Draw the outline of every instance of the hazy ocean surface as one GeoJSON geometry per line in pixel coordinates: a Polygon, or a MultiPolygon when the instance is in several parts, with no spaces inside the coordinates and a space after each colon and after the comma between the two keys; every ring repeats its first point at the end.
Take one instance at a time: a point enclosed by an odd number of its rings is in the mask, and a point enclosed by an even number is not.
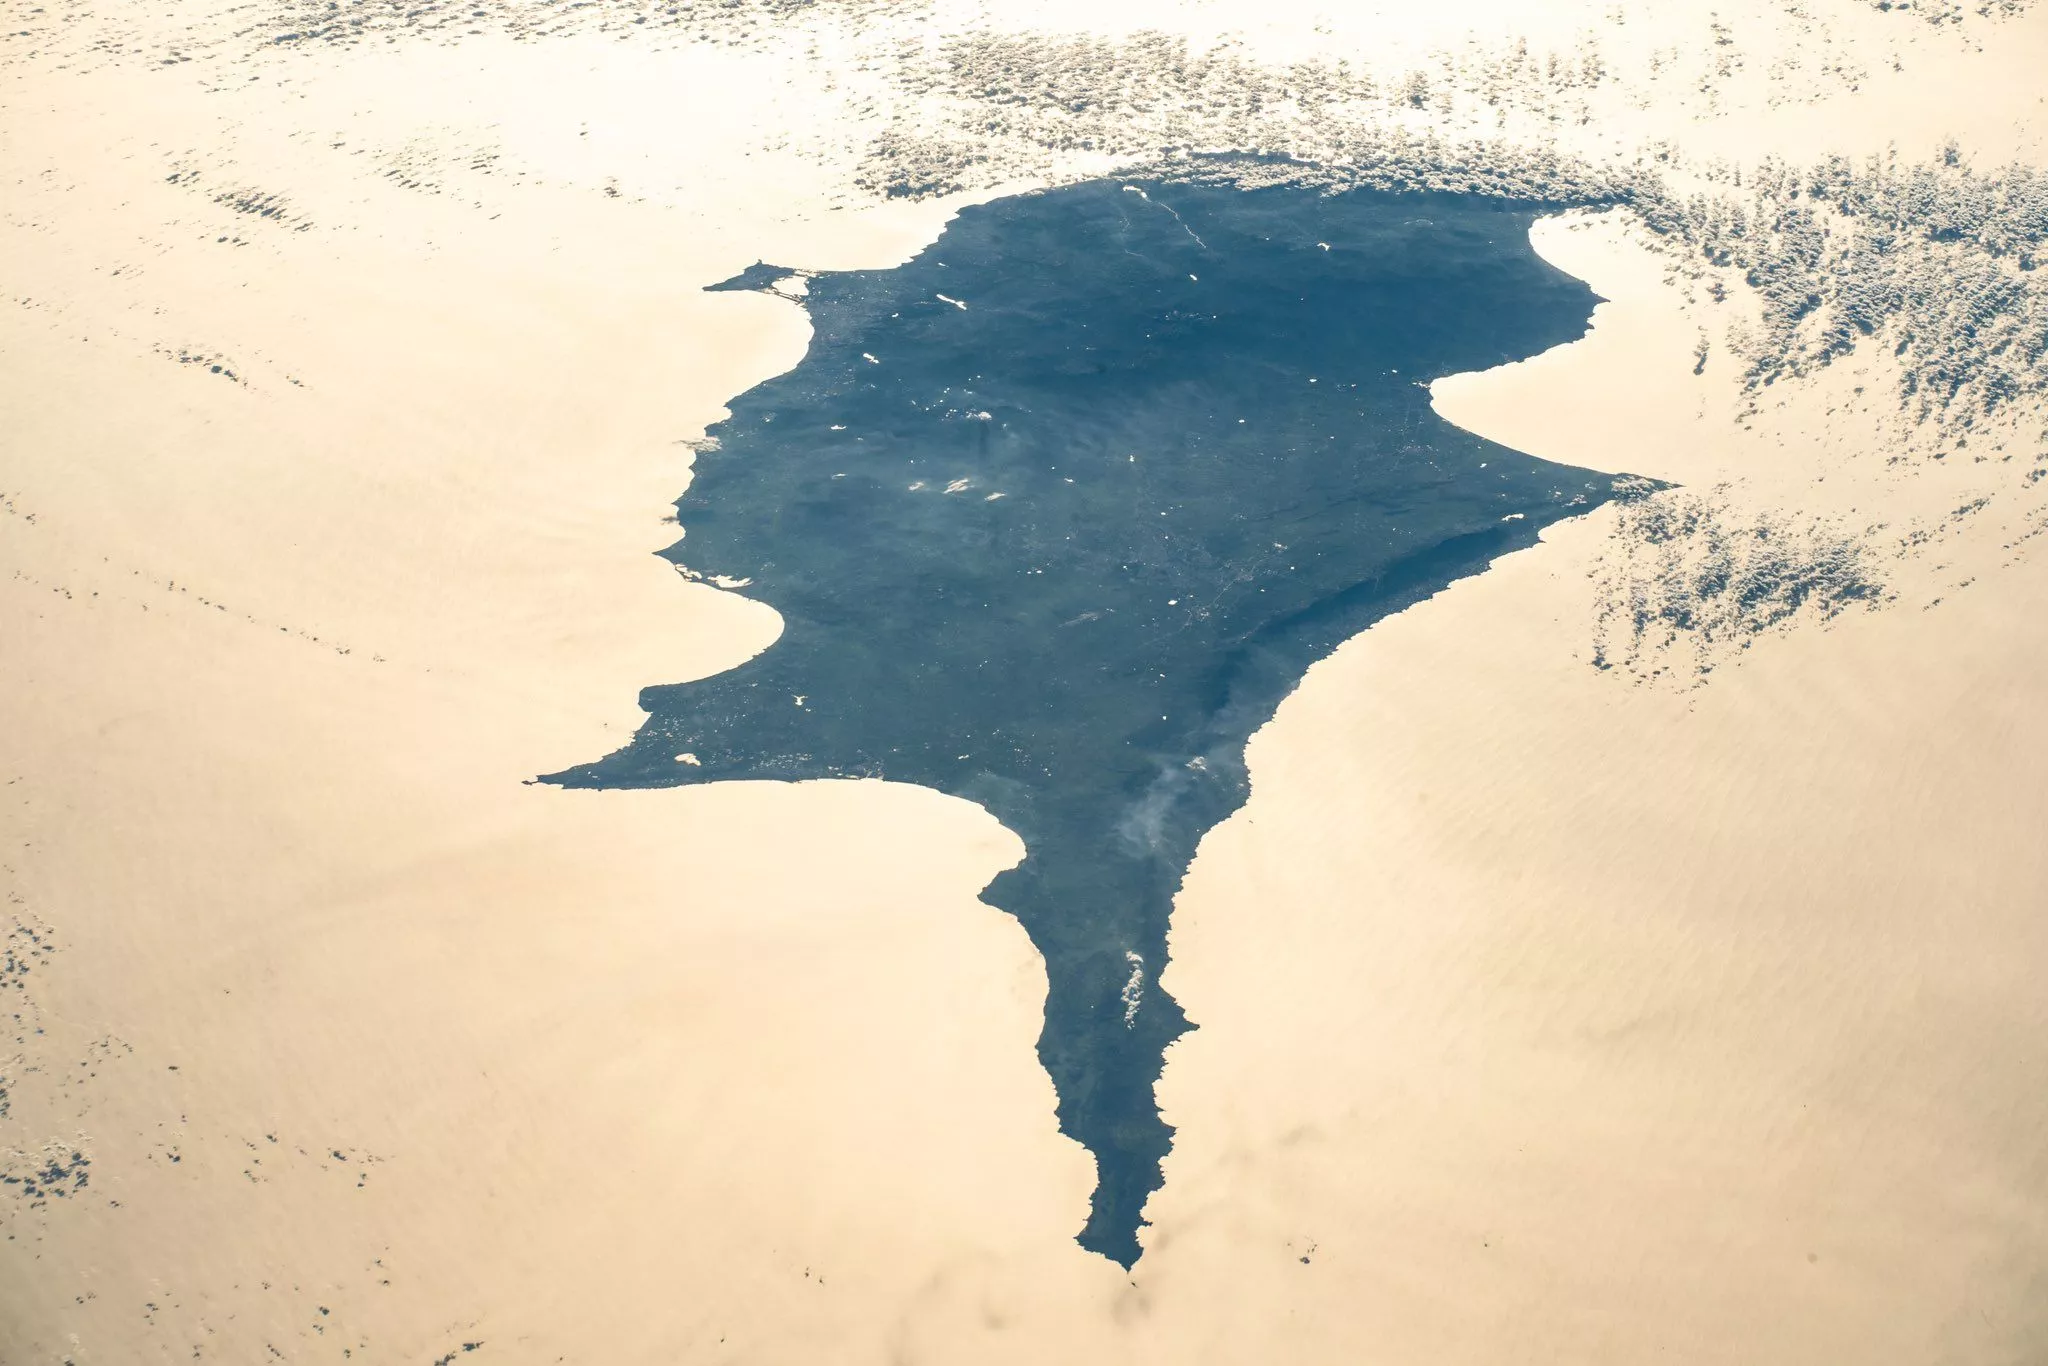
{"type": "MultiPolygon", "coordinates": [[[[1312,664],[1346,638],[1611,496],[1609,476],[1535,460],[1448,425],[1429,408],[1427,381],[1532,355],[1583,334],[1596,296],[1534,255],[1526,234],[1538,208],[1469,197],[1098,182],[970,207],[919,257],[896,269],[820,274],[807,281],[815,338],[798,368],[737,397],[678,507],[685,534],[667,556],[777,608],[787,629],[763,655],[718,677],[643,692],[649,718],[629,747],[553,780],[602,788],[863,775],[925,785],[981,803],[1028,844],[1026,862],[994,880],[986,899],[1018,917],[1045,958],[1051,987],[1039,1053],[1058,1090],[1060,1126],[1095,1153],[1100,1179],[1081,1243],[1128,1266],[1171,1136],[1152,1098],[1166,1045],[1192,1026],[1159,984],[1172,901],[1201,837],[1246,800],[1245,743],[1312,664]]],[[[790,272],[763,265],[721,287],[760,288],[790,272]]]]}

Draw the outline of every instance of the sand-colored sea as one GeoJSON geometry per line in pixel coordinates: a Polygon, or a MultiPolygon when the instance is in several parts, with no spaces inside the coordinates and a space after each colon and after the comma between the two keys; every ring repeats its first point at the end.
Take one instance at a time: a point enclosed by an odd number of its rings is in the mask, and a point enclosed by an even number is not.
{"type": "MultiPolygon", "coordinates": [[[[164,45],[171,19],[57,8],[69,35],[0,66],[0,718],[0,992],[0,1362],[1131,1362],[2016,1365],[2048,1358],[2048,581],[2034,484],[1904,426],[1881,353],[1749,396],[1732,358],[1693,349],[1722,313],[1614,211],[1539,222],[1536,248],[1605,297],[1584,341],[1434,389],[1447,418],[1536,455],[1683,484],[1738,528],[1763,517],[1885,544],[1930,527],[1935,551],[1882,562],[1883,601],[1787,622],[1734,651],[1602,647],[1638,566],[1616,547],[1629,505],[1608,506],[1364,633],[1314,669],[1252,746],[1253,800],[1205,842],[1178,905],[1167,984],[1200,1028],[1172,1048],[1159,1096],[1177,1137],[1133,1273],[1073,1245],[1094,1176],[1034,1058],[1045,974],[1021,929],[976,895],[1023,847],[978,807],[914,787],[867,782],[572,793],[526,780],[613,748],[638,722],[637,689],[726,669],[773,641],[774,614],[657,560],[697,437],[729,398],[801,357],[808,324],[788,301],[700,289],[762,258],[817,269],[888,266],[932,240],[961,200],[880,201],[826,185],[790,131],[866,94],[806,86],[804,53],[581,36],[321,49],[257,63],[85,60],[94,31],[164,45]]],[[[2044,110],[2015,54],[2048,51],[2048,11],[1978,47],[1915,34],[1955,102],[1863,89],[1821,110],[1762,99],[1718,122],[1652,109],[1718,155],[1957,134],[1996,156],[2038,149],[2044,110]]],[[[2019,450],[2042,422],[2031,409],[1998,430],[2019,450]]]]}

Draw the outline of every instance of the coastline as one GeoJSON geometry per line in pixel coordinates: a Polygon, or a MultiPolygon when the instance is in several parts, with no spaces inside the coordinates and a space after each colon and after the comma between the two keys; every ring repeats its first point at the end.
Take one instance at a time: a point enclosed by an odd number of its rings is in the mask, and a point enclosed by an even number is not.
{"type": "MultiPolygon", "coordinates": [[[[1865,356],[1768,395],[1746,432],[1724,354],[1692,375],[1697,325],[1659,259],[1589,229],[1539,224],[1537,248],[1609,298],[1586,341],[1435,389],[1444,416],[1529,453],[1674,480],[1742,526],[1786,508],[1824,528],[1936,529],[1940,554],[1878,565],[1894,603],[1766,629],[1700,686],[1683,651],[1592,667],[1603,594],[1631,582],[1604,508],[1362,634],[1317,667],[1252,744],[1253,799],[1204,843],[1176,909],[1169,986],[1203,1026],[1171,1049],[1160,1096],[1178,1137],[1134,1279],[1071,1244],[1094,1172],[1054,1128],[1052,1089],[1032,1054],[1046,983],[1021,929],[976,896],[1021,850],[972,806],[872,782],[595,794],[520,785],[629,733],[639,685],[726,669],[773,639],[774,621],[656,561],[692,431],[803,352],[805,321],[780,301],[698,291],[758,257],[840,269],[898,261],[938,233],[946,202],[843,208],[795,187],[816,170],[733,139],[669,157],[690,194],[667,207],[549,179],[578,152],[574,117],[530,184],[366,172],[294,179],[299,144],[187,80],[10,73],[8,179],[29,187],[7,232],[24,303],[6,321],[5,736],[0,742],[10,913],[56,945],[19,984],[6,1159],[61,1165],[65,1195],[9,1207],[0,1355],[87,1363],[263,1353],[504,1360],[1308,1360],[2013,1360],[2047,1343],[2048,1177],[2026,1141],[2044,1130],[2029,983],[2048,947],[2024,913],[2048,884],[2030,816],[2047,803],[2048,737],[2036,712],[2048,581],[2024,523],[1949,518],[1995,470],[1959,459],[1902,472],[1885,368],[1865,356]],[[235,150],[199,192],[160,181],[163,153],[187,144],[235,150]],[[213,199],[276,179],[293,193],[281,221],[213,199]],[[216,226],[251,243],[227,264],[195,245],[216,226]]],[[[502,44],[487,63],[403,53],[303,81],[320,117],[396,146],[539,62],[502,44]],[[402,109],[363,113],[370,91],[415,88],[402,109]]],[[[755,128],[781,118],[735,60],[692,53],[677,82],[591,43],[577,98],[660,96],[676,126],[755,128]]]]}
{"type": "MultiPolygon", "coordinates": [[[[948,210],[933,203],[834,216],[739,189],[709,240],[672,215],[507,214],[495,259],[436,250],[432,199],[386,221],[422,236],[382,244],[279,234],[226,290],[202,245],[149,252],[144,315],[218,339],[244,383],[135,345],[129,301],[90,282],[149,213],[176,225],[190,201],[122,163],[149,111],[67,105],[107,84],[59,75],[45,90],[78,178],[96,174],[119,215],[44,192],[23,210],[65,214],[62,240],[15,230],[16,264],[69,307],[8,314],[7,639],[9,910],[55,948],[21,986],[27,1010],[5,1123],[10,1175],[81,1154],[87,1181],[6,1207],[10,1297],[0,1354],[30,1362],[326,1352],[426,1360],[478,1340],[504,1354],[815,1356],[951,1263],[984,1256],[994,1230],[1061,1259],[1093,1175],[1084,1154],[1053,1133],[1051,1088],[1032,1055],[1045,979],[1020,929],[975,894],[1020,853],[1015,840],[970,805],[884,784],[742,785],[712,793],[567,793],[523,781],[629,730],[640,683],[726,668],[772,638],[773,616],[678,578],[651,554],[688,465],[673,436],[802,353],[806,322],[779,301],[699,293],[755,235],[822,263],[887,264],[933,236],[948,210]],[[549,240],[575,225],[585,249],[566,257],[549,240]]],[[[21,117],[17,157],[58,145],[21,117]]]]}
{"type": "MultiPolygon", "coordinates": [[[[1740,1361],[2011,1359],[2039,1344],[2048,1187],[2029,1141],[2048,1120],[2022,1080],[2044,1013],[2029,983],[2048,942],[2030,916],[2048,872],[2028,827],[2043,803],[2048,733],[2031,704],[2048,646],[2029,626],[2048,595],[2048,567],[2034,557],[1933,610],[1857,612],[1769,638],[1702,689],[1635,681],[1587,662],[1612,508],[1545,529],[1544,541],[1355,638],[1313,671],[1252,748],[1253,800],[1200,854],[1176,918],[1169,982],[1207,1026],[1175,1049],[1160,1091],[1182,1137],[1158,1202],[1157,1279],[1190,1286],[1228,1276],[1291,1310],[1271,1323],[1350,1324],[1352,1348],[1429,1361],[1525,1359],[1740,1361]]],[[[1447,417],[1539,455],[1568,422],[1573,449],[1683,481],[1758,462],[1734,421],[1700,422],[1690,447],[1643,442],[1652,411],[1690,424],[1689,327],[1639,255],[1565,236],[1554,220],[1537,244],[1608,298],[1589,338],[1527,363],[1438,388],[1447,417]],[[1572,422],[1575,398],[1598,394],[1612,418],[1572,422]]],[[[1248,1338],[1218,1346],[1214,1360],[1243,1359],[1248,1338]]]]}

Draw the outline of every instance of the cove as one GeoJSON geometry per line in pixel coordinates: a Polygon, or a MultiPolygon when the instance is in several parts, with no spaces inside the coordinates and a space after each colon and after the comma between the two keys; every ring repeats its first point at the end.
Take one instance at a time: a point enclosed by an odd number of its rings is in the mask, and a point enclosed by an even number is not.
{"type": "MultiPolygon", "coordinates": [[[[925,785],[981,804],[1024,840],[1028,855],[984,894],[1020,920],[1044,958],[1050,985],[1038,1055],[1057,1087],[1059,1127],[1094,1154],[1099,1179],[1079,1242],[1129,1267],[1172,1134],[1153,1101],[1166,1047],[1193,1026],[1160,984],[1173,901],[1201,838],[1247,799],[1244,746],[1311,665],[1345,639],[1613,496],[1612,476],[1536,460],[1447,424],[1429,406],[1430,379],[1523,358],[1584,334],[1596,296],[1532,252],[1527,229],[1546,206],[1462,195],[1144,181],[1091,182],[966,208],[933,245],[900,268],[809,275],[804,297],[815,335],[801,364],[734,399],[676,506],[684,537],[664,554],[684,571],[770,603],[786,630],[765,653],[722,675],[643,691],[647,719],[628,747],[549,781],[608,788],[863,776],[925,785]]],[[[772,288],[795,271],[762,264],[717,288],[772,288]]]]}

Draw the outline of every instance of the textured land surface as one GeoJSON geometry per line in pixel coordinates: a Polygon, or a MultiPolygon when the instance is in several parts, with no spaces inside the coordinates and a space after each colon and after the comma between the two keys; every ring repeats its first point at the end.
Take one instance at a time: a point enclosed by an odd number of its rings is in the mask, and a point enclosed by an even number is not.
{"type": "Polygon", "coordinates": [[[1583,334],[1593,296],[1528,248],[1531,209],[1465,197],[1102,181],[965,209],[933,246],[897,270],[809,276],[802,296],[817,332],[801,365],[739,398],[699,455],[672,558],[684,572],[733,585],[776,608],[785,626],[773,648],[734,672],[642,696],[652,716],[629,749],[568,776],[577,785],[648,787],[747,778],[875,777],[920,784],[975,801],[1025,840],[1026,859],[992,883],[986,899],[1017,916],[1048,965],[1049,991],[1039,1053],[1060,1092],[1062,1130],[1089,1147],[1100,1179],[1082,1243],[1129,1266],[1169,1138],[1151,1094],[1167,1046],[1189,1026],[1159,984],[1173,899],[1201,838],[1249,794],[1242,749],[1311,664],[1366,627],[1606,500],[1612,480],[1527,458],[1445,422],[1429,407],[1428,380],[1539,352],[1583,334]]]}
{"type": "Polygon", "coordinates": [[[2048,1355],[2048,1087],[2042,1084],[2048,615],[2043,219],[2048,15],[2039,5],[1750,0],[1704,8],[1605,0],[1415,6],[544,3],[59,3],[11,6],[0,34],[0,895],[0,1359],[27,1362],[1334,1362],[2026,1363],[2048,1355]],[[1201,839],[1139,986],[1199,1025],[1166,1048],[1154,1093],[1171,1138],[1130,1271],[1075,1245],[1101,1176],[1039,1058],[1054,964],[1004,903],[1031,837],[979,804],[892,777],[578,792],[530,780],[627,748],[647,711],[801,643],[794,597],[680,575],[721,477],[703,438],[769,383],[798,383],[813,329],[787,299],[705,288],[765,260],[821,284],[911,269],[968,206],[1107,180],[1189,190],[1476,192],[1506,204],[1591,316],[1411,391],[1442,422],[1548,465],[1644,479],[1334,646],[1246,744],[1244,803],[1201,839]]]}

